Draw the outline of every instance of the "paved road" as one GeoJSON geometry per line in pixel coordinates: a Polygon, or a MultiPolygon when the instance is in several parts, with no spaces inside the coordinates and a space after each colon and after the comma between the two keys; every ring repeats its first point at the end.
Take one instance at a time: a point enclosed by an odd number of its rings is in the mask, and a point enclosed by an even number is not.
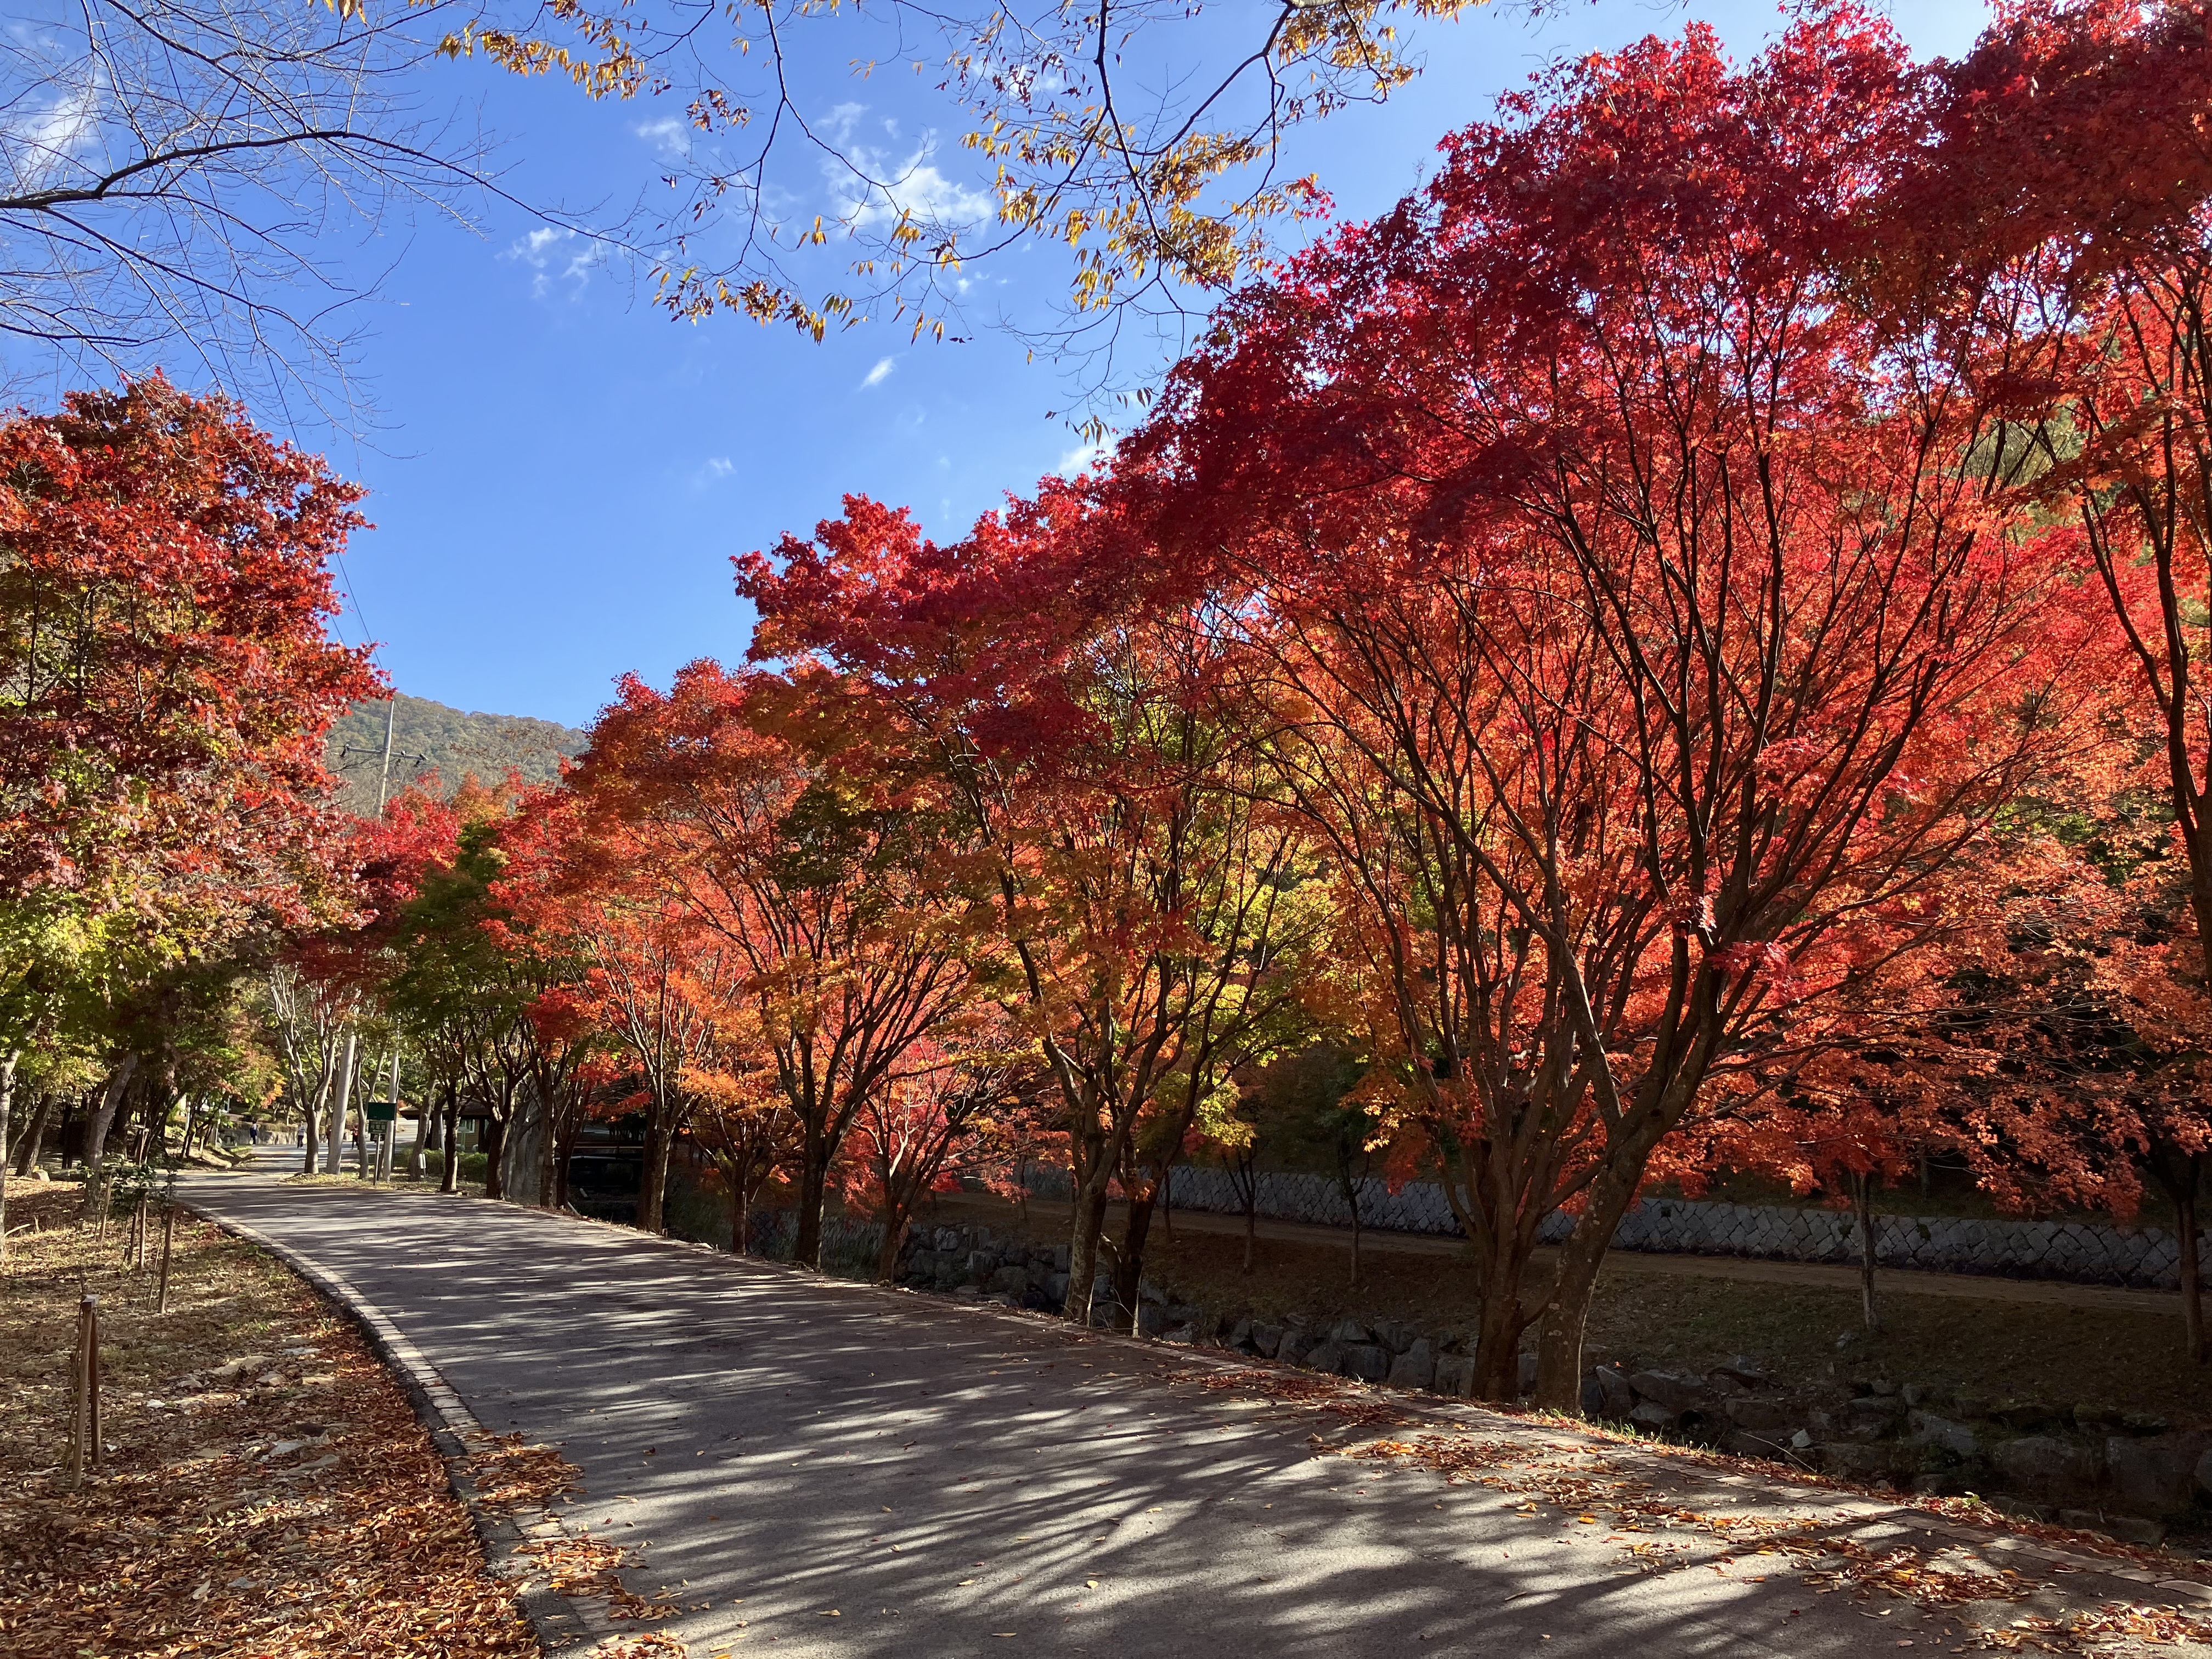
{"type": "MultiPolygon", "coordinates": [[[[1467,1411],[1498,1486],[1448,1482],[1421,1467],[1352,1461],[1312,1438],[1340,1420],[1205,1382],[1203,1361],[1026,1316],[830,1280],[499,1204],[302,1185],[244,1174],[194,1179],[191,1200],[210,1214],[254,1226],[346,1278],[395,1322],[489,1428],[557,1442],[582,1472],[585,1494],[569,1520],[642,1553],[628,1583],[646,1595],[669,1586],[686,1610],[666,1628],[701,1658],[768,1648],[783,1655],[920,1659],[1012,1653],[1218,1659],[1402,1659],[1409,1654],[1831,1656],[1955,1643],[1949,1614],[1887,1596],[1820,1592],[1782,1554],[1731,1559],[1710,1525],[1655,1520],[1631,1534],[1607,1504],[1568,1492],[1532,1503],[1527,1491],[1573,1470],[1611,1491],[1627,1480],[1701,1515],[1805,1517],[1871,1545],[2047,1574],[2049,1565],[1996,1534],[1963,1553],[1916,1514],[1615,1449],[1592,1454],[1555,1428],[1467,1411]]],[[[2171,1603],[2178,1593],[2079,1571],[2060,1574],[2031,1606],[2053,1613],[2119,1597],[2171,1603]]],[[[2024,1609],[1984,1604],[1980,1615],[2005,1622],[2024,1609]]]]}

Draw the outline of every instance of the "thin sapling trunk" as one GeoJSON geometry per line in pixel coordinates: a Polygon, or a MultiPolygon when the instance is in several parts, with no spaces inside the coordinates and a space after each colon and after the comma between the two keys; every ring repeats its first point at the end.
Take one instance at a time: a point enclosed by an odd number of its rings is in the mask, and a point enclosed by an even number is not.
{"type": "Polygon", "coordinates": [[[1876,1254],[1872,1201],[1877,1178],[1872,1172],[1851,1171],[1849,1177],[1854,1215],[1859,1235],[1860,1255],[1860,1286],[1864,1329],[1872,1334],[1881,1329],[1875,1298],[1876,1254]]]}
{"type": "Polygon", "coordinates": [[[443,1115],[442,1154],[440,1191],[449,1195],[458,1192],[458,1127],[459,1108],[457,1086],[448,1085],[443,1115]]]}

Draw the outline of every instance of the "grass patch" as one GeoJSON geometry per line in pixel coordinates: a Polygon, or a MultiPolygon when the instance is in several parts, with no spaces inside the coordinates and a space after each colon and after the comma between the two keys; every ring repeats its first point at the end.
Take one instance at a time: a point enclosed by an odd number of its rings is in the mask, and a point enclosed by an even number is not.
{"type": "MultiPolygon", "coordinates": [[[[1886,1329],[1839,1352],[1838,1336],[1861,1330],[1855,1290],[1633,1270],[1609,1270],[1601,1278],[1588,1334],[1588,1360],[1703,1372],[1735,1354],[1753,1354],[1793,1383],[1882,1378],[1994,1401],[2027,1401],[2165,1417],[2178,1427],[2212,1425],[2212,1370],[2186,1361],[2178,1303],[2172,1313],[1902,1293],[1887,1274],[1878,1290],[1886,1329]]],[[[1480,1307],[1462,1256],[1376,1247],[1370,1234],[1358,1287],[1350,1283],[1346,1246],[1266,1237],[1256,1239],[1254,1273],[1243,1274],[1242,1236],[1187,1227],[1168,1238],[1156,1218],[1146,1254],[1146,1276],[1175,1298],[1218,1312],[1327,1321],[1348,1316],[1402,1320],[1431,1334],[1474,1332],[1480,1307]]],[[[1050,1243],[1065,1243],[1066,1208],[1032,1204],[1025,1228],[1012,1206],[989,1205],[965,1195],[944,1218],[953,1224],[977,1221],[1050,1243]]],[[[1528,1287],[1540,1293],[1540,1273],[1528,1287]]]]}
{"type": "MultiPolygon", "coordinates": [[[[9,1223],[46,1230],[13,1233],[0,1290],[0,1370],[13,1384],[0,1398],[0,1649],[15,1659],[77,1659],[84,1654],[309,1656],[401,1652],[432,1659],[521,1659],[539,1650],[507,1588],[488,1573],[470,1517],[451,1493],[443,1464],[398,1387],[351,1327],[287,1270],[254,1248],[180,1213],[176,1224],[168,1314],[155,1313],[155,1273],[133,1272],[124,1259],[125,1227],[112,1223],[105,1238],[79,1219],[80,1187],[13,1185],[9,1223]],[[75,1492],[59,1489],[78,1297],[88,1291],[100,1297],[106,1462],[75,1492]]],[[[149,1257],[158,1266],[159,1221],[149,1257]]]]}
{"type": "Polygon", "coordinates": [[[2178,1427],[2212,1424],[2212,1376],[2185,1358],[2179,1318],[2118,1309],[1902,1294],[1881,1297],[1884,1331],[1838,1353],[1838,1338],[1861,1330],[1857,1296],[1840,1289],[1626,1273],[1606,1275],[1600,1285],[1589,1333],[1595,1358],[1620,1358],[1664,1369],[1706,1370],[1734,1353],[1756,1354],[1789,1379],[1912,1382],[1986,1402],[2025,1401],[2164,1417],[2178,1427]]]}

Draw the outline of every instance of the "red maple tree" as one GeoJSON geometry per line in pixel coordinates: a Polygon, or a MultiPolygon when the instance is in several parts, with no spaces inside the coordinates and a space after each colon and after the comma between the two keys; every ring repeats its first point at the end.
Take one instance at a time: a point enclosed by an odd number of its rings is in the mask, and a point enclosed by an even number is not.
{"type": "Polygon", "coordinates": [[[1732,68],[1707,30],[1574,64],[1453,142],[1431,189],[1239,302],[1215,344],[1178,371],[1164,416],[1123,461],[1147,473],[1168,562],[1244,581],[1236,617],[1290,788],[1331,840],[1345,892],[1345,947],[1379,1059],[1365,1085],[1379,1118],[1424,1127],[1476,1254],[1484,1299],[1477,1376],[1484,1393],[1509,1393],[1522,1331],[1539,1330],[1539,1399],[1574,1407],[1589,1297],[1616,1224],[1693,1115],[1734,1091],[1768,1088],[1823,1046],[1864,1042],[1874,1008],[1900,1015],[1928,1000],[1910,965],[1969,910],[2000,814],[2024,787],[2086,744],[2094,633],[2063,538],[2035,534],[2002,467],[1976,464],[2009,407],[1941,357],[1900,360],[1835,273],[1834,250],[1909,137],[1906,58],[1882,26],[1839,8],[1802,20],[1754,64],[1732,68]],[[1553,1285],[1532,1299],[1520,1291],[1538,1222],[1563,1206],[1577,1215],[1553,1285]]]}

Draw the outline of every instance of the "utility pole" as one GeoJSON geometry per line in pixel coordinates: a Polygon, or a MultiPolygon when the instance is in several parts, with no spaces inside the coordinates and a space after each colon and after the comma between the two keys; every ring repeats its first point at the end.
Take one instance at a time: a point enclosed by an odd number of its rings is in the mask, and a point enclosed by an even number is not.
{"type": "MultiPolygon", "coordinates": [[[[396,714],[398,696],[396,689],[388,699],[386,726],[380,748],[369,750],[344,745],[340,751],[341,764],[349,756],[376,757],[380,760],[378,816],[380,820],[388,801],[392,763],[395,752],[419,765],[428,765],[428,755],[412,751],[395,751],[396,714]]],[[[357,1039],[354,1031],[349,1030],[337,1105],[331,1120],[326,1173],[338,1174],[342,1159],[343,1127],[351,1085],[357,1039]]],[[[362,1172],[364,1178],[370,1173],[367,1143],[367,1119],[362,1123],[362,1172]]],[[[394,1097],[396,1094],[398,1055],[396,1046],[393,1056],[394,1097]]]]}
{"type": "Polygon", "coordinates": [[[386,728],[380,748],[368,749],[346,745],[341,748],[341,762],[349,756],[375,757],[380,759],[380,770],[378,812],[380,818],[388,799],[391,769],[394,753],[419,765],[428,765],[428,755],[412,751],[396,751],[394,745],[398,694],[395,690],[388,700],[386,728]]]}
{"type": "Polygon", "coordinates": [[[395,1040],[391,1057],[390,1079],[386,1098],[394,1112],[392,1120],[379,1120],[380,1133],[375,1150],[376,1182],[388,1182],[392,1179],[394,1148],[396,1141],[401,1050],[395,1040]]]}

